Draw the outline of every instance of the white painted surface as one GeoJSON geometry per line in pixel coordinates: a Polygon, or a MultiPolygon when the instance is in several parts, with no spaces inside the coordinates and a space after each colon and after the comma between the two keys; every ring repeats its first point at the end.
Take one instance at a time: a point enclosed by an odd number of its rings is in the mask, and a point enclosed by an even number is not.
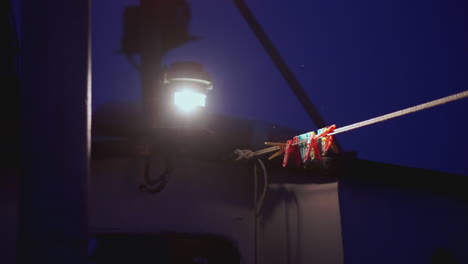
{"type": "MultiPolygon", "coordinates": [[[[185,232],[196,234],[209,233],[221,235],[234,241],[242,255],[243,263],[253,263],[254,251],[253,237],[254,233],[253,206],[253,181],[252,168],[246,164],[230,162],[218,162],[179,158],[167,186],[161,193],[153,195],[139,192],[138,186],[143,180],[143,159],[126,159],[94,161],[92,167],[92,174],[90,186],[89,222],[92,231],[135,233],[185,232]]],[[[258,255],[259,263],[343,263],[340,218],[336,182],[331,184],[281,185],[270,185],[265,204],[264,216],[259,220],[259,236],[258,255]],[[296,195],[299,207],[295,207],[291,197],[291,192],[296,195]],[[286,234],[289,229],[289,240],[286,234]],[[290,194],[285,196],[285,190],[290,194]]],[[[156,159],[153,165],[153,174],[157,174],[163,163],[156,159]]]]}

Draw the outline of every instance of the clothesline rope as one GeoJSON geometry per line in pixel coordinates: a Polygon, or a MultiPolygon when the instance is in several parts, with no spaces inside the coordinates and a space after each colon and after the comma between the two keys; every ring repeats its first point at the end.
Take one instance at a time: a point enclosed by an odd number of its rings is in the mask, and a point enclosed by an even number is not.
{"type": "Polygon", "coordinates": [[[401,116],[427,109],[440,105],[468,97],[468,90],[459,93],[448,96],[435,100],[404,109],[387,114],[356,123],[346,126],[335,129],[332,133],[328,135],[333,135],[373,124],[384,121],[401,116]]]}

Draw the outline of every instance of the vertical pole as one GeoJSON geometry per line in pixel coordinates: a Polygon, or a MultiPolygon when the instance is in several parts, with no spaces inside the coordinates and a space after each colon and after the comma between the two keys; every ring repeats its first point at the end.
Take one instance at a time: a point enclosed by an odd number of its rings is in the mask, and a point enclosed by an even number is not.
{"type": "Polygon", "coordinates": [[[143,106],[148,126],[152,126],[164,108],[164,97],[161,85],[163,74],[162,59],[164,55],[162,33],[161,35],[162,28],[160,28],[164,23],[163,19],[168,15],[163,13],[167,11],[167,7],[170,3],[170,0],[140,0],[140,4],[142,12],[141,21],[141,73],[143,106]]]}
{"type": "Polygon", "coordinates": [[[21,118],[22,164],[20,191],[18,263],[45,263],[50,264],[61,263],[87,263],[87,192],[90,142],[91,96],[90,70],[89,0],[22,0],[22,29],[23,83],[21,94],[22,114],[21,118]]]}

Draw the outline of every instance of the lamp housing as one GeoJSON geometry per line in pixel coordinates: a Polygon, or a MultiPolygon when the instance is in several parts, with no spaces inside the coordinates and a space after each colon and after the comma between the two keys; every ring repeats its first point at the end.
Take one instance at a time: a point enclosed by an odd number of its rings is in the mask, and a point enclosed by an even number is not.
{"type": "Polygon", "coordinates": [[[164,83],[168,93],[170,96],[170,102],[172,102],[172,106],[177,112],[188,113],[192,113],[206,106],[206,99],[208,91],[213,89],[211,77],[205,72],[204,72],[201,64],[194,62],[175,62],[169,67],[165,73],[164,79],[164,83]]]}

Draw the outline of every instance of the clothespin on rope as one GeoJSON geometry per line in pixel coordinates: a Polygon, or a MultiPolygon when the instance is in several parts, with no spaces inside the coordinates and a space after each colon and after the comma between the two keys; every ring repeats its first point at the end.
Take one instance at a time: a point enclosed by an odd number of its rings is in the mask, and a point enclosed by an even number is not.
{"type": "Polygon", "coordinates": [[[278,151],[268,158],[270,160],[283,154],[284,154],[283,161],[283,167],[286,167],[291,156],[298,166],[306,162],[310,159],[316,159],[321,160],[321,156],[325,155],[333,142],[333,137],[328,135],[329,133],[333,132],[337,125],[333,125],[319,130],[315,133],[314,131],[296,136],[291,140],[287,140],[286,143],[276,142],[265,142],[265,145],[269,145],[274,147],[261,150],[255,153],[260,153],[264,154],[269,152],[278,151]]]}

